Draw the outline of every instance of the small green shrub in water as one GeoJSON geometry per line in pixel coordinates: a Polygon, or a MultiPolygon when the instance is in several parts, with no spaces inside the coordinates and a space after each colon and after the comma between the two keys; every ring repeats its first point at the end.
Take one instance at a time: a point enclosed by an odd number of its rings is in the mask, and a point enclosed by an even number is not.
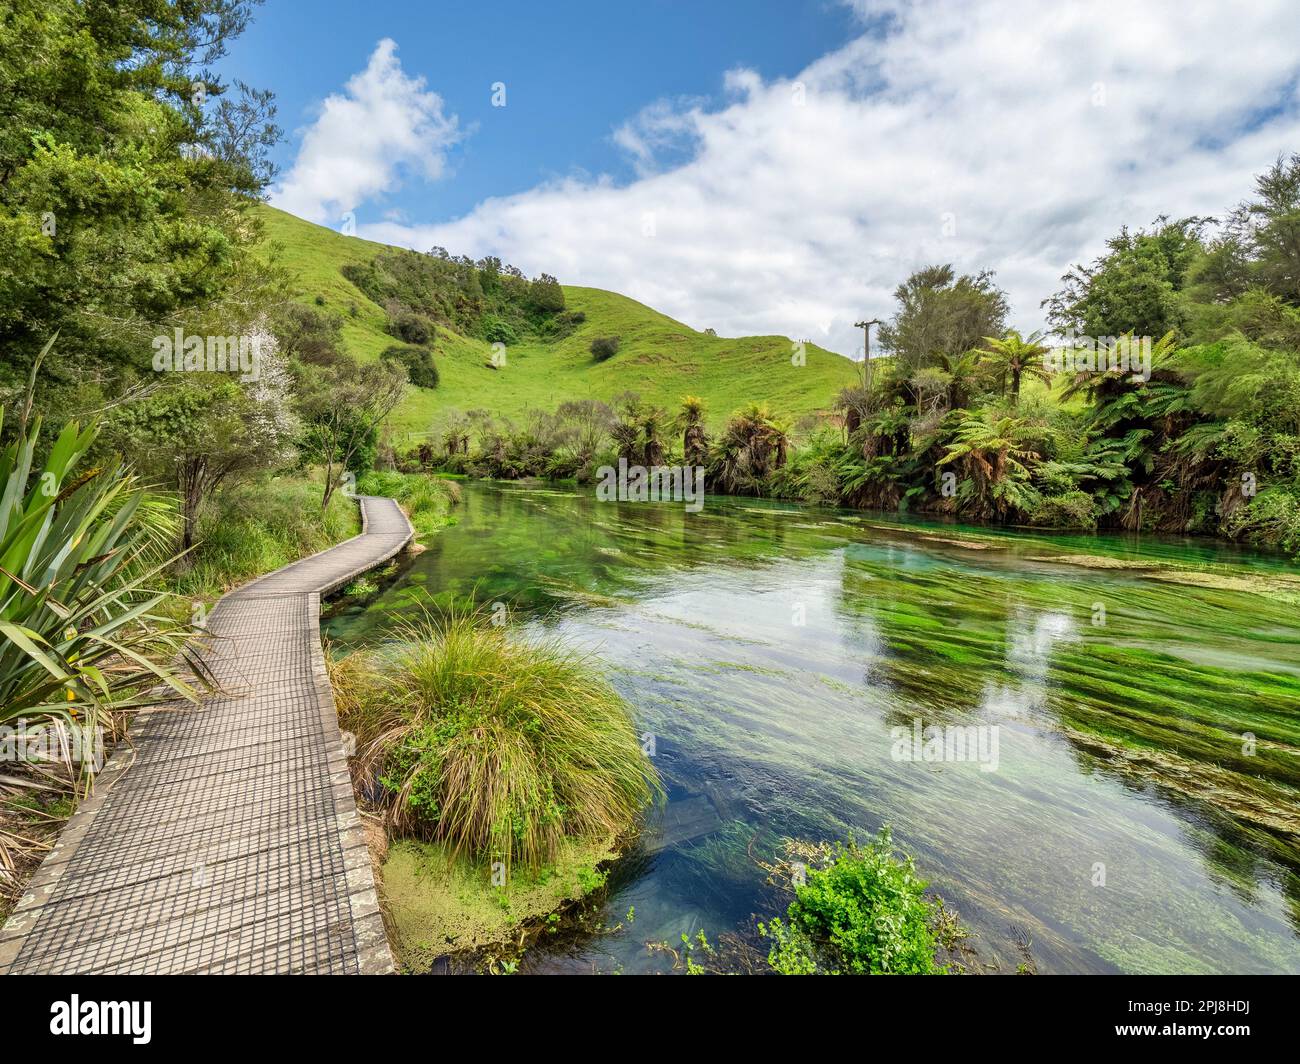
{"type": "Polygon", "coordinates": [[[796,898],[788,908],[785,920],[776,918],[760,926],[760,933],[772,943],[767,961],[779,974],[941,974],[946,970],[934,961],[937,945],[934,929],[937,904],[924,897],[926,882],[917,877],[911,857],[894,857],[890,832],[886,827],[875,840],[862,847],[852,840],[828,849],[829,864],[825,868],[807,870],[805,883],[796,887],[796,898]]]}
{"type": "Polygon", "coordinates": [[[356,767],[363,781],[376,783],[393,831],[437,842],[472,859],[518,862],[535,869],[554,860],[564,839],[607,841],[630,836],[642,811],[659,792],[658,776],[643,752],[626,702],[588,661],[554,640],[527,641],[469,616],[455,615],[439,623],[427,619],[399,631],[399,647],[378,656],[355,654],[332,667],[343,726],[357,733],[361,754],[356,767]]]}

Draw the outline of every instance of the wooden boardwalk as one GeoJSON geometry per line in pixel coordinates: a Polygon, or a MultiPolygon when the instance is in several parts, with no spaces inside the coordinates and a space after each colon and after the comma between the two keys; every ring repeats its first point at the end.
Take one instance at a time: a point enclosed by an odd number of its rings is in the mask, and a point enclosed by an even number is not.
{"type": "Polygon", "coordinates": [[[209,615],[210,648],[203,653],[222,689],[197,707],[183,703],[140,712],[132,725],[133,750],[124,746],[108,761],[89,800],[80,805],[0,934],[0,974],[137,973],[387,973],[393,969],[318,634],[320,597],[400,552],[414,535],[407,518],[391,499],[363,497],[363,532],[349,541],[260,578],[225,596],[209,615]]]}

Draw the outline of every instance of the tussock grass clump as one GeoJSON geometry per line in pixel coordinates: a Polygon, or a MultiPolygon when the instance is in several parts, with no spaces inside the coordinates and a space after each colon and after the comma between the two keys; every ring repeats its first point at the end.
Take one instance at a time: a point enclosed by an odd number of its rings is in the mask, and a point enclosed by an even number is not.
{"type": "Polygon", "coordinates": [[[589,661],[555,640],[527,640],[482,622],[480,616],[455,614],[438,622],[428,617],[402,630],[396,650],[357,653],[332,668],[342,725],[358,734],[359,755],[354,765],[362,786],[380,799],[393,832],[443,843],[452,854],[537,868],[554,860],[564,839],[607,840],[628,838],[635,830],[640,813],[660,792],[657,774],[642,751],[627,704],[589,661]]]}

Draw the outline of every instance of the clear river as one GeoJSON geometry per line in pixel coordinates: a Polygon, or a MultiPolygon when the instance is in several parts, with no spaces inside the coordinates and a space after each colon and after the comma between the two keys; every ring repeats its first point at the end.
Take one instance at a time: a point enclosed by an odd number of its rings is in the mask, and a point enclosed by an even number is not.
{"type": "Polygon", "coordinates": [[[589,653],[632,706],[668,792],[635,850],[613,869],[603,933],[562,936],[529,952],[524,970],[627,972],[663,970],[664,962],[646,943],[743,930],[776,911],[756,858],[771,859],[783,837],[820,841],[872,835],[883,825],[969,929],[982,964],[1011,972],[1028,957],[1039,972],[1300,972],[1300,580],[1286,560],[1204,540],[1020,533],[712,495],[698,514],[672,503],[601,503],[591,489],[467,481],[456,523],[434,536],[372,598],[343,605],[325,628],[335,646],[378,644],[430,599],[505,603],[522,629],[557,633],[589,653]],[[932,735],[971,739],[932,758],[932,735]]]}

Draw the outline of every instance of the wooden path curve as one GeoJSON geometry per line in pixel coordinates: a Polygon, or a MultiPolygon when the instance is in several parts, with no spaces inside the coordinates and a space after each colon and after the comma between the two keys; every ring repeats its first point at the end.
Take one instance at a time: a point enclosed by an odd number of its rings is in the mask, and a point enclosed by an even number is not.
{"type": "Polygon", "coordinates": [[[203,653],[221,688],[197,707],[184,703],[139,712],[131,728],[134,749],[124,744],[105,765],[92,795],[72,817],[0,933],[0,974],[241,973],[388,973],[393,968],[318,633],[320,598],[399,553],[415,534],[407,518],[391,498],[361,497],[363,532],[341,544],[264,576],[224,596],[209,615],[210,645],[203,653]]]}

